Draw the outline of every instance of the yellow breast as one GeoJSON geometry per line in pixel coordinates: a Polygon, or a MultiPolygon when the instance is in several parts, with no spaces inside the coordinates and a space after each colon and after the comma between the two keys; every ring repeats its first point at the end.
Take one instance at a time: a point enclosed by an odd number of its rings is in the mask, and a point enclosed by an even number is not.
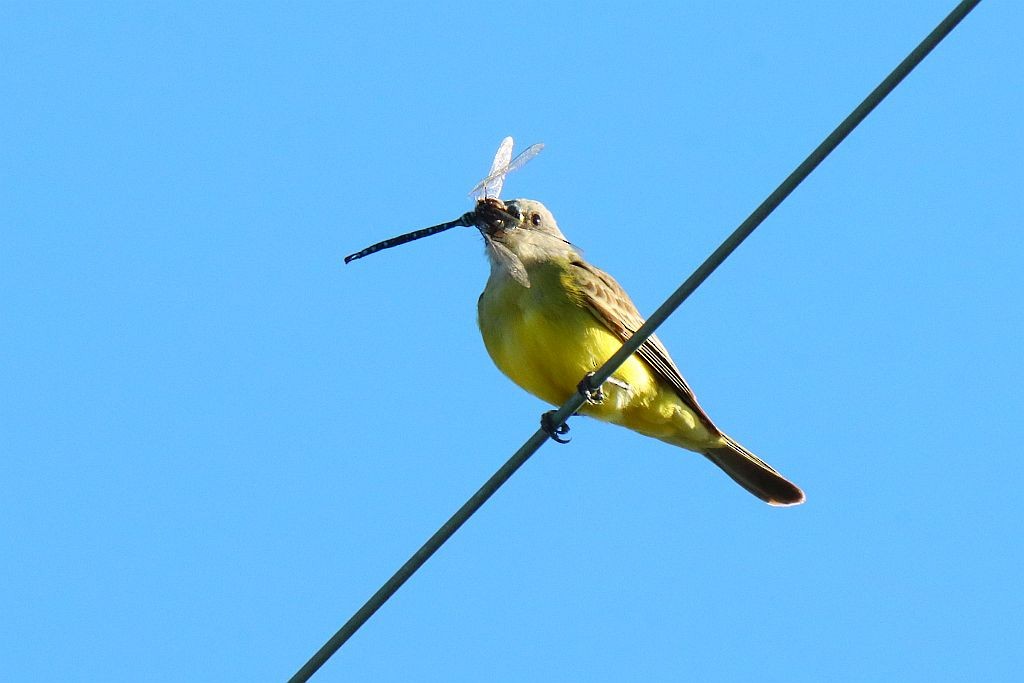
{"type": "MultiPolygon", "coordinates": [[[[568,264],[547,263],[531,266],[528,271],[532,287],[527,288],[509,278],[491,280],[479,300],[478,321],[487,350],[498,368],[523,389],[554,405],[560,405],[573,393],[584,375],[597,369],[621,346],[621,341],[605,328],[581,302],[580,293],[574,290],[567,272],[568,264]]],[[[648,368],[636,358],[632,358],[614,375],[630,385],[632,392],[638,394],[653,388],[654,380],[648,368]]]]}
{"type": "MultiPolygon", "coordinates": [[[[552,405],[561,405],[569,398],[584,375],[597,369],[621,347],[621,340],[607,329],[586,306],[584,294],[575,289],[568,270],[570,264],[553,261],[528,267],[531,287],[527,288],[510,278],[491,279],[478,301],[478,320],[486,348],[497,367],[520,387],[552,405]]],[[[584,404],[581,413],[628,427],[644,434],[695,450],[716,439],[684,404],[669,384],[660,380],[648,366],[634,354],[613,375],[618,384],[604,384],[605,402],[598,404],[584,404]]]]}

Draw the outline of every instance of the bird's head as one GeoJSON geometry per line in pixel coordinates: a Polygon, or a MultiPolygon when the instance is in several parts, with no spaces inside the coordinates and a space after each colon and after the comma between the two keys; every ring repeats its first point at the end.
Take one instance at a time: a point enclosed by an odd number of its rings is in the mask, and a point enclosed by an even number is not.
{"type": "Polygon", "coordinates": [[[493,273],[504,273],[512,276],[526,286],[525,269],[534,263],[568,257],[577,252],[560,231],[552,214],[541,202],[521,198],[507,201],[493,200],[482,200],[477,206],[474,223],[484,238],[493,273]]]}

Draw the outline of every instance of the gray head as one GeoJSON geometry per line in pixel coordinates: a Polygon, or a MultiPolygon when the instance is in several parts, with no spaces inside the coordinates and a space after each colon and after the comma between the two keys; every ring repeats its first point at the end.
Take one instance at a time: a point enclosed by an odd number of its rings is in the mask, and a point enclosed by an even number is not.
{"type": "Polygon", "coordinates": [[[525,286],[529,286],[525,271],[533,264],[557,258],[565,258],[577,255],[575,248],[565,239],[550,211],[538,201],[520,198],[503,202],[504,210],[497,208],[497,202],[490,204],[483,203],[478,206],[476,224],[484,238],[492,268],[492,276],[511,276],[525,286]],[[510,222],[508,216],[515,220],[510,222]]]}

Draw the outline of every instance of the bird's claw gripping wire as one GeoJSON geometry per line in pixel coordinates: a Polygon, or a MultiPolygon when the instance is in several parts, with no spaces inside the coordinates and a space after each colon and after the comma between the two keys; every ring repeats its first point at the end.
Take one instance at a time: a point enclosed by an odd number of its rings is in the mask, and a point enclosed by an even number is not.
{"type": "Polygon", "coordinates": [[[591,386],[591,380],[595,374],[594,372],[588,372],[577,386],[577,390],[586,400],[589,404],[598,405],[604,402],[606,397],[600,385],[595,388],[591,386]]]}
{"type": "Polygon", "coordinates": [[[571,442],[571,438],[561,438],[571,430],[567,423],[555,424],[553,418],[557,411],[551,410],[542,414],[541,419],[541,428],[550,438],[559,443],[563,444],[571,442]]]}
{"type": "MultiPolygon", "coordinates": [[[[595,372],[588,372],[577,386],[577,391],[586,399],[587,403],[594,405],[600,405],[607,398],[601,386],[596,387],[592,387],[591,382],[595,372]]],[[[609,377],[606,382],[625,391],[629,391],[630,387],[627,383],[614,377],[609,377]]]]}

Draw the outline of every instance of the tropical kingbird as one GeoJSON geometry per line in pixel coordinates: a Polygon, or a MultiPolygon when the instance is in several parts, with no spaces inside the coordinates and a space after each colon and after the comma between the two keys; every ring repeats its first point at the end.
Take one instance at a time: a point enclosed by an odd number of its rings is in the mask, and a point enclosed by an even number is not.
{"type": "MultiPolygon", "coordinates": [[[[499,369],[523,389],[552,405],[561,406],[578,388],[581,378],[599,368],[645,322],[627,294],[611,276],[588,263],[560,231],[551,213],[540,202],[526,199],[484,200],[458,224],[476,226],[483,235],[491,267],[489,279],[478,303],[478,319],[486,349],[499,369]]],[[[694,394],[659,339],[652,334],[579,411],[705,456],[742,486],[771,505],[794,505],[804,502],[804,492],[719,429],[699,405],[694,394]]]]}

